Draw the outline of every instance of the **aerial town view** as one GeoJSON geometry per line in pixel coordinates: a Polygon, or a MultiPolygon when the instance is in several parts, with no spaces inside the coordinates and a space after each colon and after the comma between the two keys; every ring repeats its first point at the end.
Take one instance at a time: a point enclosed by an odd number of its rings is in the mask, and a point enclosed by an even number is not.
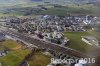
{"type": "Polygon", "coordinates": [[[0,0],[0,66],[100,66],[100,0],[0,0]]]}

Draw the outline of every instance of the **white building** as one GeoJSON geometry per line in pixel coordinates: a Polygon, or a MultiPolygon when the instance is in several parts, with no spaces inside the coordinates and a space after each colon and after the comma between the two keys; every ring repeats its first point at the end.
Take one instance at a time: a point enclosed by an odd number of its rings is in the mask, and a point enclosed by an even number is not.
{"type": "Polygon", "coordinates": [[[53,64],[49,64],[46,66],[55,66],[53,64]]]}
{"type": "Polygon", "coordinates": [[[0,25],[4,25],[5,27],[6,23],[5,19],[0,19],[0,25]]]}
{"type": "Polygon", "coordinates": [[[88,61],[83,60],[79,60],[79,62],[74,65],[77,66],[83,66],[88,63],[86,62],[88,61]]]}
{"type": "Polygon", "coordinates": [[[86,42],[87,44],[99,46],[100,45],[99,42],[95,37],[91,36],[83,36],[82,39],[82,41],[86,42]]]}
{"type": "Polygon", "coordinates": [[[74,65],[76,66],[84,66],[82,64],[78,63],[76,64],[74,65]]]}

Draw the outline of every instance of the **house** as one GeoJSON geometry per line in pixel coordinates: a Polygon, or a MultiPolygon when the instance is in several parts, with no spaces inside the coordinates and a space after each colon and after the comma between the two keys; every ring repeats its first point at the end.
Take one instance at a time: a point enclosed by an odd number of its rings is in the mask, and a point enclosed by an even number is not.
{"type": "Polygon", "coordinates": [[[87,14],[83,20],[84,24],[89,24],[93,23],[94,19],[93,16],[88,15],[87,14]]]}
{"type": "Polygon", "coordinates": [[[4,18],[0,18],[0,25],[4,25],[5,27],[6,23],[6,22],[4,18]]]}
{"type": "Polygon", "coordinates": [[[56,31],[52,33],[45,33],[41,34],[45,37],[43,37],[45,41],[49,41],[53,43],[60,44],[63,46],[67,44],[69,40],[70,39],[65,38],[63,34],[59,32],[56,32],[56,31]]]}
{"type": "Polygon", "coordinates": [[[8,51],[3,50],[5,51],[0,51],[0,57],[5,56],[6,56],[7,52],[8,51]]]}
{"type": "Polygon", "coordinates": [[[5,39],[5,35],[2,33],[0,33],[0,41],[6,40],[5,39]]]}

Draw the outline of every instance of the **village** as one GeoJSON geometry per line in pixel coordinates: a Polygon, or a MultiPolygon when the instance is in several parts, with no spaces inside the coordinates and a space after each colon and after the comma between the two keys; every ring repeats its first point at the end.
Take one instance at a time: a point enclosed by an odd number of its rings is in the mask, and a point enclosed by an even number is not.
{"type": "Polygon", "coordinates": [[[100,1],[98,0],[0,0],[0,66],[100,66],[100,1]]]}
{"type": "Polygon", "coordinates": [[[78,32],[83,32],[87,30],[83,28],[85,27],[84,26],[88,25],[92,25],[96,24],[95,17],[87,15],[85,17],[84,15],[78,16],[70,16],[66,17],[46,15],[40,15],[36,16],[36,18],[28,17],[23,18],[25,17],[12,17],[14,16],[8,17],[1,17],[4,18],[0,20],[3,21],[3,20],[6,21],[2,23],[3,25],[11,29],[15,30],[19,32],[26,33],[33,35],[35,34],[36,35],[41,39],[55,43],[59,44],[66,45],[67,43],[70,39],[66,38],[64,38],[63,32],[69,31],[78,32]]]}
{"type": "MultiPolygon", "coordinates": [[[[63,47],[65,47],[66,49],[67,45],[69,45],[72,39],[68,38],[70,37],[65,36],[64,32],[81,32],[83,33],[87,31],[88,30],[84,28],[84,26],[91,25],[99,24],[99,22],[96,17],[87,15],[83,16],[85,15],[75,16],[65,16],[67,17],[60,16],[44,15],[39,15],[33,18],[34,17],[20,17],[22,16],[18,17],[12,16],[1,17],[0,19],[0,23],[1,27],[4,27],[9,30],[20,33],[24,34],[28,36],[32,36],[30,37],[33,38],[37,39],[41,41],[45,41],[45,42],[49,43],[63,47]]],[[[80,35],[81,39],[80,38],[81,42],[85,42],[86,44],[99,46],[100,44],[99,40],[98,40],[93,36],[83,35],[85,36],[81,36],[80,35]],[[91,38],[92,36],[92,40],[91,38]]],[[[66,58],[67,56],[61,53],[60,55],[58,52],[58,55],[54,54],[55,57],[58,58],[66,58]]],[[[7,56],[5,55],[9,52],[5,50],[1,51],[0,52],[0,56],[7,56]]],[[[57,64],[55,63],[51,63],[46,66],[54,66],[57,64]]],[[[0,41],[3,41],[4,37],[4,34],[3,36],[1,32],[1,36],[0,41]]],[[[51,54],[54,52],[48,49],[45,50],[51,54]]],[[[31,46],[32,48],[32,44],[28,45],[29,48],[31,46]]],[[[77,64],[81,63],[82,60],[80,60],[80,62],[76,64],[77,66],[77,64]]],[[[70,58],[78,58],[76,57],[70,56],[72,57],[70,58]]],[[[83,63],[84,66],[87,63],[83,63]]],[[[38,45],[39,47],[42,45],[38,45]]],[[[69,54],[68,57],[70,57],[69,54]]],[[[93,27],[92,29],[94,29],[93,27]]],[[[24,38],[23,36],[22,38],[24,38]]],[[[76,52],[76,49],[75,50],[76,52]]]]}

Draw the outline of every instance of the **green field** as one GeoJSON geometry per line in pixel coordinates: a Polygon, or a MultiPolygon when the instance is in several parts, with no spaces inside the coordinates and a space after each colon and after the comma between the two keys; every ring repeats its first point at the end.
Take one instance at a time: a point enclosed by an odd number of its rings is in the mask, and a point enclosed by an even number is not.
{"type": "Polygon", "coordinates": [[[20,44],[19,44],[15,41],[11,40],[7,40],[3,42],[1,42],[2,45],[7,47],[8,48],[15,48],[20,46],[20,44]]]}
{"type": "Polygon", "coordinates": [[[82,8],[72,7],[57,7],[53,8],[49,8],[48,10],[40,12],[42,13],[40,14],[44,14],[55,15],[62,16],[66,16],[70,14],[88,14],[92,12],[90,11],[82,8]]]}
{"type": "MultiPolygon", "coordinates": [[[[17,10],[18,11],[14,10],[13,12],[8,12],[10,13],[6,12],[6,14],[4,14],[5,12],[6,11],[2,12],[1,12],[0,16],[10,16],[8,15],[13,16],[18,16],[29,15],[33,14],[38,15],[44,14],[49,15],[65,16],[72,15],[89,15],[100,16],[100,12],[99,14],[100,10],[100,7],[98,6],[96,6],[92,4],[79,5],[77,4],[72,4],[64,6],[54,7],[47,8],[47,10],[36,12],[38,13],[30,13],[31,12],[33,12],[29,10],[31,9],[27,10],[24,9],[27,7],[32,7],[41,5],[41,7],[44,6],[42,7],[46,7],[50,5],[44,5],[41,3],[31,3],[29,4],[18,4],[20,5],[16,4],[18,5],[9,6],[9,8],[16,8],[14,9],[18,8],[22,8],[23,11],[26,11],[24,12],[20,12],[20,9],[19,11],[17,10]],[[27,14],[28,11],[29,13],[31,14],[27,14]]],[[[2,7],[4,6],[0,7],[3,9],[2,7]]],[[[6,6],[5,10],[7,8],[6,6]]]]}
{"type": "Polygon", "coordinates": [[[48,8],[48,10],[40,12],[40,14],[44,14],[53,15],[62,16],[66,16],[70,14],[71,15],[78,15],[83,14],[87,15],[87,14],[100,16],[100,12],[99,14],[100,10],[100,7],[99,6],[89,5],[69,5],[67,6],[66,6],[62,7],[64,6],[60,7],[48,8]]]}
{"type": "MultiPolygon", "coordinates": [[[[8,54],[6,56],[0,57],[0,63],[2,63],[2,66],[18,66],[19,63],[24,59],[26,55],[30,53],[30,50],[28,49],[23,49],[22,47],[19,49],[8,51],[8,54]]],[[[16,42],[11,40],[8,40],[0,43],[1,44],[9,48],[10,49],[18,47],[20,45],[16,42]]],[[[2,49],[3,51],[3,48],[2,49]]]]}
{"type": "Polygon", "coordinates": [[[26,49],[24,50],[11,51],[5,56],[4,57],[0,57],[0,61],[3,65],[4,66],[8,66],[6,65],[13,66],[17,66],[24,58],[29,52],[30,51],[26,49]]]}
{"type": "Polygon", "coordinates": [[[36,53],[35,53],[31,59],[29,61],[30,66],[46,66],[50,63],[51,59],[50,61],[51,57],[43,54],[44,53],[38,52],[36,53]]]}
{"type": "Polygon", "coordinates": [[[3,49],[7,49],[3,46],[0,46],[0,51],[5,50],[3,49]]]}
{"type": "MultiPolygon", "coordinates": [[[[26,56],[30,53],[32,52],[28,49],[22,48],[22,47],[19,49],[9,51],[7,55],[3,57],[0,57],[0,63],[2,63],[2,66],[9,66],[7,65],[12,66],[18,66],[18,65],[25,57],[26,56]]],[[[47,55],[46,55],[41,52],[38,52],[34,53],[35,54],[31,57],[32,58],[28,60],[28,62],[30,65],[31,66],[45,66],[49,64],[51,60],[50,61],[51,57],[47,55]]],[[[6,49],[6,48],[2,46],[6,46],[6,47],[11,49],[14,48],[19,47],[20,43],[19,45],[19,42],[14,41],[10,40],[7,40],[3,42],[0,42],[0,50],[2,50],[6,49]]]]}
{"type": "Polygon", "coordinates": [[[23,16],[23,14],[15,13],[9,13],[5,14],[0,12],[0,17],[5,16],[23,16]]]}
{"type": "Polygon", "coordinates": [[[90,34],[95,36],[99,41],[100,39],[100,31],[89,31],[90,34]]]}
{"type": "Polygon", "coordinates": [[[87,44],[81,40],[83,35],[84,36],[91,35],[87,32],[66,32],[64,33],[66,37],[70,39],[69,43],[66,45],[66,46],[79,51],[84,52],[88,52],[88,49],[89,51],[92,47],[88,44],[87,44]]]}

